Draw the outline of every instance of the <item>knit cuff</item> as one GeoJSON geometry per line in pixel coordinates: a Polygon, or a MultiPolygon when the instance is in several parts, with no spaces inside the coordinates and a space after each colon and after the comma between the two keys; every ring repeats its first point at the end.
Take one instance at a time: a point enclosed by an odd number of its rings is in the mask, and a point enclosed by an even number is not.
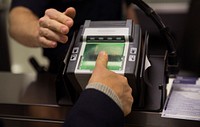
{"type": "Polygon", "coordinates": [[[121,101],[114,91],[109,87],[101,83],[95,82],[96,83],[91,83],[87,85],[85,89],[94,89],[98,90],[102,92],[108,96],[119,106],[122,111],[123,111],[122,105],[121,101]]]}

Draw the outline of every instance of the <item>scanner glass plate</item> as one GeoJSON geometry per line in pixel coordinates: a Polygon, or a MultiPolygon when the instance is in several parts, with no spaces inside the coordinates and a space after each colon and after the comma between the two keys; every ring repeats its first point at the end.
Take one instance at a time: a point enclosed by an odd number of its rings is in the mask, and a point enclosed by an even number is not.
{"type": "Polygon", "coordinates": [[[90,43],[86,43],[85,49],[82,57],[81,60],[79,68],[81,70],[93,70],[95,65],[96,59],[100,51],[106,51],[108,54],[108,61],[109,61],[107,66],[109,70],[121,70],[123,65],[124,53],[124,49],[125,43],[121,43],[105,42],[88,42],[90,43]]]}

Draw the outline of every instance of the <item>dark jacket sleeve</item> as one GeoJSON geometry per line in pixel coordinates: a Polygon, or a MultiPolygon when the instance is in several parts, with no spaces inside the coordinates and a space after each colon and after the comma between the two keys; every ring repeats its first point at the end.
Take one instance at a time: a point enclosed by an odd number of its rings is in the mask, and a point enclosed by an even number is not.
{"type": "Polygon", "coordinates": [[[103,93],[97,90],[93,89],[88,89],[84,91],[83,92],[76,103],[72,109],[70,114],[67,117],[64,124],[64,127],[123,127],[124,121],[124,116],[122,111],[114,101],[109,97],[103,93]]]}
{"type": "Polygon", "coordinates": [[[48,5],[50,1],[51,0],[12,0],[11,2],[10,9],[11,11],[14,7],[21,6],[25,7],[29,9],[35,14],[39,17],[43,16],[45,11],[48,7],[48,5]]]}

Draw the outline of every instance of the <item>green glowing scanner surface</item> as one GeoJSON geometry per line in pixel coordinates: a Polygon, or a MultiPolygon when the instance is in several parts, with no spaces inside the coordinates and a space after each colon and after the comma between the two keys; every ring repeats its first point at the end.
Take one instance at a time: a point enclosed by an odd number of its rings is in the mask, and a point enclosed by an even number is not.
{"type": "Polygon", "coordinates": [[[122,68],[124,56],[123,57],[125,43],[121,43],[105,42],[94,42],[96,43],[88,42],[90,43],[86,43],[86,46],[82,57],[81,60],[79,68],[81,70],[93,70],[94,68],[97,56],[100,51],[106,51],[108,55],[108,63],[107,68],[110,70],[122,70],[122,68]]]}

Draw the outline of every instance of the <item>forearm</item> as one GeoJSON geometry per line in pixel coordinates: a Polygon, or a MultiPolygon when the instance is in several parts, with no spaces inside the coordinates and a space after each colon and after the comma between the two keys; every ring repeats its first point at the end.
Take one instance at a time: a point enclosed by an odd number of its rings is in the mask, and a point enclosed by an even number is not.
{"type": "Polygon", "coordinates": [[[76,103],[72,109],[71,113],[70,113],[65,121],[64,127],[123,127],[124,121],[124,116],[122,111],[116,103],[109,97],[103,93],[97,90],[93,89],[87,89],[83,91],[83,92],[76,103]]]}
{"type": "Polygon", "coordinates": [[[9,30],[10,36],[20,43],[26,46],[31,47],[37,47],[39,46],[38,39],[38,30],[39,26],[38,21],[38,17],[33,14],[29,9],[22,7],[16,7],[11,10],[9,16],[9,30]]]}
{"type": "Polygon", "coordinates": [[[89,83],[86,87],[85,89],[95,89],[102,92],[103,93],[112,99],[121,109],[123,112],[123,107],[121,101],[114,91],[109,87],[108,86],[101,83],[95,82],[93,83],[89,83]]]}

